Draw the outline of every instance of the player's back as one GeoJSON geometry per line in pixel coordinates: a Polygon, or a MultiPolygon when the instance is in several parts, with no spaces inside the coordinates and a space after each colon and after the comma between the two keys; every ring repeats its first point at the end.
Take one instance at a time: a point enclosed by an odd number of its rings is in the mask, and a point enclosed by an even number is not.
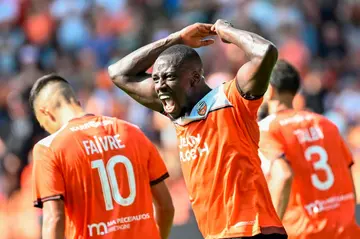
{"type": "Polygon", "coordinates": [[[349,169],[352,163],[352,157],[335,125],[322,116],[311,112],[304,111],[286,110],[269,116],[259,123],[261,133],[260,148],[270,157],[279,157],[284,153],[294,173],[294,177],[288,207],[283,219],[283,223],[290,238],[318,238],[317,233],[322,238],[326,235],[330,235],[334,238],[352,238],[344,234],[346,227],[354,227],[354,195],[352,181],[349,169]]]}
{"type": "Polygon", "coordinates": [[[66,238],[160,238],[153,214],[152,199],[150,184],[153,180],[159,179],[159,175],[166,176],[166,169],[150,163],[151,158],[158,155],[153,155],[154,147],[138,128],[130,124],[114,118],[89,115],[72,120],[56,133],[37,143],[49,147],[54,156],[54,161],[62,175],[64,184],[59,186],[59,191],[64,191],[63,195],[66,209],[66,238]]]}

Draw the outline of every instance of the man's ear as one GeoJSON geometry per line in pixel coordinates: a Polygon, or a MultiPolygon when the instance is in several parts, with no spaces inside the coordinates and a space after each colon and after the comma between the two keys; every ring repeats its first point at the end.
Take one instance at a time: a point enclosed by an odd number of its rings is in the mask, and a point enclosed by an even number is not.
{"type": "Polygon", "coordinates": [[[195,71],[193,71],[192,74],[191,83],[190,81],[191,87],[192,87],[199,83],[203,78],[201,74],[195,71]]]}
{"type": "Polygon", "coordinates": [[[46,108],[44,107],[40,107],[39,110],[40,113],[44,115],[47,115],[47,111],[48,112],[46,108]]]}
{"type": "Polygon", "coordinates": [[[51,120],[55,122],[56,120],[55,116],[46,108],[45,107],[41,107],[40,109],[39,107],[39,112],[45,116],[48,116],[51,120]]]}

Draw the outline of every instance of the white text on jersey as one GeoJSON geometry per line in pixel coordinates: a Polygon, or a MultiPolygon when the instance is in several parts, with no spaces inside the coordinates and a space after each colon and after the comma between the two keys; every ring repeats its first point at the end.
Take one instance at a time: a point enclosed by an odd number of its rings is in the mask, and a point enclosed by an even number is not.
{"type": "Polygon", "coordinates": [[[324,138],[324,136],[322,130],[317,126],[311,126],[313,127],[302,129],[298,129],[293,132],[297,137],[299,142],[300,143],[302,144],[308,142],[312,142],[317,141],[324,138]]]}
{"type": "Polygon", "coordinates": [[[91,155],[105,152],[106,151],[112,150],[125,148],[125,145],[121,143],[121,140],[119,139],[120,135],[118,133],[117,135],[110,136],[112,135],[100,136],[93,136],[94,140],[86,140],[82,141],[84,147],[87,154],[87,155],[91,155]]]}
{"type": "Polygon", "coordinates": [[[84,124],[71,127],[70,128],[71,131],[76,132],[74,131],[85,130],[91,128],[96,128],[102,126],[106,126],[110,124],[112,124],[115,122],[112,120],[105,120],[101,121],[91,121],[84,123],[84,124]]]}
{"type": "Polygon", "coordinates": [[[299,123],[304,121],[308,121],[313,119],[313,116],[311,115],[301,115],[297,114],[293,116],[292,117],[280,120],[279,123],[282,127],[283,126],[290,124],[294,124],[299,123]]]}
{"type": "Polygon", "coordinates": [[[202,143],[202,147],[200,147],[201,137],[199,133],[196,137],[194,136],[189,136],[185,137],[181,136],[179,140],[180,158],[181,162],[185,162],[196,159],[198,156],[202,156],[204,154],[208,154],[209,152],[209,148],[206,142],[202,143]]]}

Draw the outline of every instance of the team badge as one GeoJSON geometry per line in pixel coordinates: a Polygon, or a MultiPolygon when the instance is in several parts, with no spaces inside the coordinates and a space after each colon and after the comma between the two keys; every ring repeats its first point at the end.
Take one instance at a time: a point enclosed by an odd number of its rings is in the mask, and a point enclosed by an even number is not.
{"type": "Polygon", "coordinates": [[[197,111],[200,116],[206,115],[205,114],[207,110],[207,106],[205,102],[203,100],[202,103],[201,101],[197,107],[197,111]]]}

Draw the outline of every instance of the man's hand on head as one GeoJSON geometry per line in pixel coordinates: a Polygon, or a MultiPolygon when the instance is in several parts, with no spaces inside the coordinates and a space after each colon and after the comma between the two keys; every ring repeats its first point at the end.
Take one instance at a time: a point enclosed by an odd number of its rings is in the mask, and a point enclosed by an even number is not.
{"type": "Polygon", "coordinates": [[[200,23],[196,23],[186,27],[180,31],[178,33],[181,40],[179,41],[183,44],[189,46],[193,48],[196,48],[213,44],[215,42],[214,39],[208,38],[209,37],[217,34],[213,31],[211,29],[213,25],[211,24],[200,23]]]}
{"type": "Polygon", "coordinates": [[[222,19],[218,19],[215,23],[215,24],[212,25],[211,30],[211,31],[216,32],[216,33],[221,39],[224,43],[232,43],[227,40],[226,41],[225,36],[222,31],[222,30],[234,26],[229,22],[227,21],[222,19]]]}
{"type": "Polygon", "coordinates": [[[267,90],[272,70],[277,60],[278,52],[274,44],[260,36],[254,33],[234,28],[227,20],[220,19],[211,27],[211,31],[216,32],[223,42],[227,43],[231,43],[243,50],[249,60],[240,67],[236,76],[237,87],[242,96],[247,99],[252,100],[261,98],[267,90]]]}

